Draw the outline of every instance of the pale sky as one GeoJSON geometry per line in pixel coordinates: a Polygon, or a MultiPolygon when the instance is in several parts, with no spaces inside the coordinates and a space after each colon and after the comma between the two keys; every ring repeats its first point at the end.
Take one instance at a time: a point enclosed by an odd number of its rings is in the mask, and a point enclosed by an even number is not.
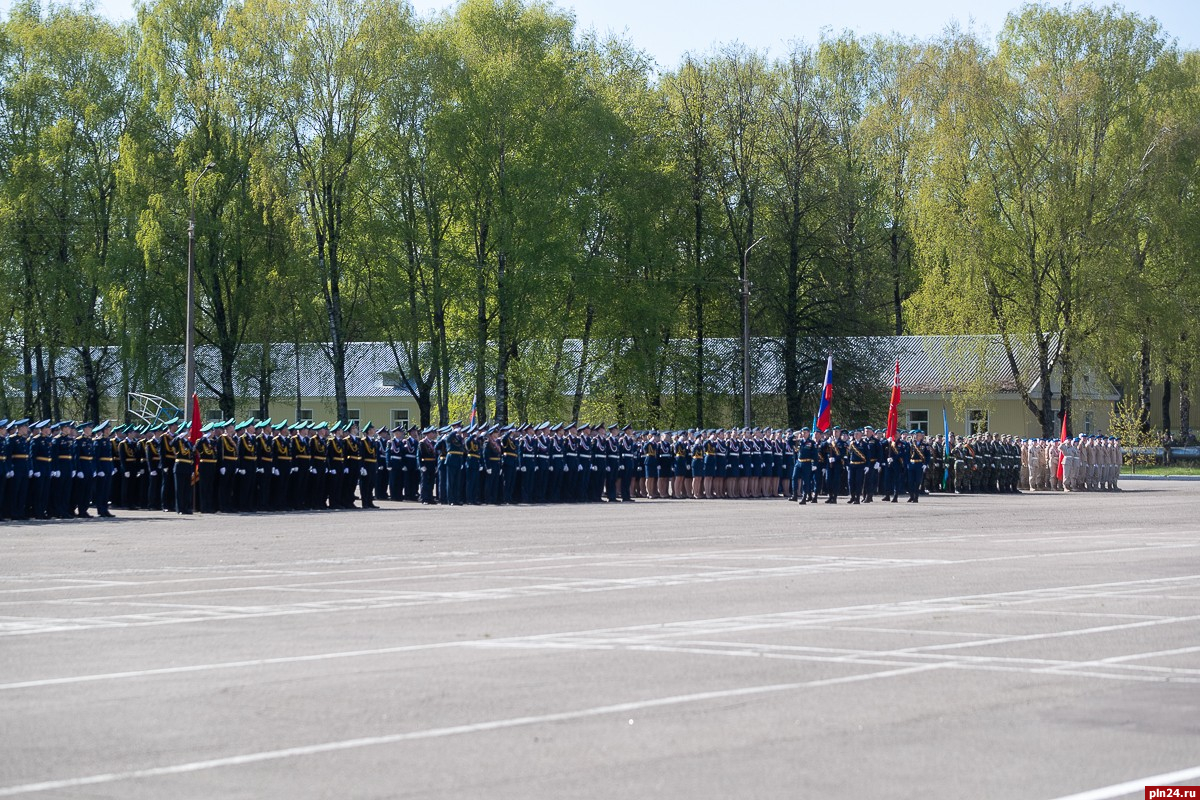
{"type": "MultiPolygon", "coordinates": [[[[579,28],[624,33],[639,48],[648,52],[663,69],[674,69],[685,52],[704,53],[715,45],[735,41],[777,55],[784,53],[790,40],[817,42],[823,30],[835,33],[849,29],[861,34],[894,32],[925,39],[939,34],[951,20],[994,36],[1002,25],[1008,11],[1019,7],[1019,3],[966,3],[947,0],[842,0],[835,2],[791,3],[777,0],[557,0],[558,7],[574,10],[579,28]]],[[[1176,38],[1182,48],[1200,48],[1200,4],[1194,0],[1138,0],[1124,4],[1127,9],[1157,18],[1169,36],[1176,38]]],[[[95,8],[112,19],[133,19],[133,0],[94,0],[95,8]]],[[[427,15],[454,4],[443,0],[411,0],[420,15],[427,15]]],[[[12,0],[0,0],[0,12],[6,14],[12,0]]]]}

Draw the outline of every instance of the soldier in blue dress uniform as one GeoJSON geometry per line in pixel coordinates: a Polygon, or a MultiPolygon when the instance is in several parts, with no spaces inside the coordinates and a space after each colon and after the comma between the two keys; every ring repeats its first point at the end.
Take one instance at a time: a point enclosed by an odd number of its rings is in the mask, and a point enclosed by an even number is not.
{"type": "Polygon", "coordinates": [[[117,473],[115,462],[115,450],[109,423],[106,419],[94,428],[95,440],[95,480],[93,492],[93,503],[99,518],[114,518],[109,509],[113,480],[117,473]]]}
{"type": "Polygon", "coordinates": [[[80,518],[88,518],[92,516],[89,511],[91,505],[95,474],[95,448],[92,435],[95,425],[89,421],[80,425],[80,432],[74,443],[75,472],[70,509],[73,515],[80,518]]]}
{"type": "Polygon", "coordinates": [[[892,443],[889,456],[889,466],[892,472],[891,479],[891,496],[890,501],[894,503],[898,502],[898,494],[902,491],[907,491],[907,474],[910,450],[910,444],[898,435],[892,443]]]}
{"type": "Polygon", "coordinates": [[[866,503],[872,503],[878,488],[879,477],[881,473],[880,459],[882,452],[879,441],[876,436],[876,430],[871,426],[867,426],[863,429],[865,434],[861,446],[867,456],[867,465],[864,480],[863,496],[862,501],[866,503]]]}
{"type": "Polygon", "coordinates": [[[817,496],[816,478],[820,455],[818,441],[807,427],[802,429],[796,453],[799,471],[800,491],[800,504],[815,503],[817,496]]]}
{"type": "Polygon", "coordinates": [[[6,457],[8,464],[6,472],[7,484],[6,488],[7,518],[14,520],[25,520],[29,519],[28,502],[28,492],[31,467],[30,460],[29,419],[20,419],[8,425],[8,443],[6,457]]]}
{"type": "Polygon", "coordinates": [[[45,420],[30,426],[32,437],[30,441],[30,464],[31,468],[29,492],[30,515],[34,519],[48,519],[48,505],[50,497],[52,460],[51,456],[50,421],[45,420]]]}
{"type": "Polygon", "coordinates": [[[862,444],[863,433],[861,429],[856,429],[853,433],[852,439],[847,443],[847,462],[849,481],[850,504],[860,504],[861,500],[868,461],[865,445],[862,444]]]}
{"type": "Polygon", "coordinates": [[[376,436],[376,462],[374,495],[376,500],[403,499],[398,495],[393,497],[391,493],[391,482],[390,477],[391,463],[388,451],[392,437],[392,432],[386,425],[381,425],[376,436]]]}
{"type": "Polygon", "coordinates": [[[398,425],[391,430],[392,435],[385,449],[389,484],[388,494],[391,499],[395,501],[415,499],[408,495],[407,488],[408,455],[407,448],[407,433],[403,426],[398,425]]]}
{"type": "Polygon", "coordinates": [[[924,475],[932,456],[929,447],[924,440],[924,432],[920,430],[912,431],[913,440],[909,447],[908,458],[908,488],[909,498],[907,502],[914,503],[918,502],[924,479],[924,475]]]}
{"type": "Polygon", "coordinates": [[[845,470],[845,446],[843,442],[839,448],[840,429],[836,425],[832,430],[832,435],[823,442],[821,452],[822,466],[825,476],[824,481],[827,498],[826,503],[836,504],[841,491],[842,480],[845,470]]]}

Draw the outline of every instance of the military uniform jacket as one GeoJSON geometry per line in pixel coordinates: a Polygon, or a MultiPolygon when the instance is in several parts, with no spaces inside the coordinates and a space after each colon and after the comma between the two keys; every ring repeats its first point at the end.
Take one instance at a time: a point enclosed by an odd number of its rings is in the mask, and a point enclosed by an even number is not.
{"type": "Polygon", "coordinates": [[[328,455],[328,440],[319,436],[311,438],[309,447],[311,456],[310,461],[310,471],[314,474],[321,474],[327,472],[329,468],[328,455]]]}

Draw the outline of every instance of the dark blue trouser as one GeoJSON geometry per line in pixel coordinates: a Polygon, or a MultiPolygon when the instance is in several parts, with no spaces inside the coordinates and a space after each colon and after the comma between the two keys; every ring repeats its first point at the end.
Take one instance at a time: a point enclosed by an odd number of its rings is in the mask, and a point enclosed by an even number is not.
{"type": "Polygon", "coordinates": [[[924,474],[924,464],[915,463],[908,466],[908,492],[911,500],[914,502],[918,501],[923,482],[924,474]]]}
{"type": "Polygon", "coordinates": [[[465,503],[475,504],[479,503],[480,463],[479,457],[467,457],[464,478],[464,483],[465,495],[463,499],[465,503]]]}
{"type": "Polygon", "coordinates": [[[858,499],[861,497],[865,476],[865,464],[852,464],[848,467],[849,475],[849,492],[852,499],[858,499]]]}
{"type": "Polygon", "coordinates": [[[517,458],[509,456],[504,458],[502,469],[502,500],[505,505],[512,505],[515,501],[515,493],[517,478],[517,458]]]}
{"type": "Polygon", "coordinates": [[[817,473],[812,464],[813,463],[798,463],[797,465],[799,472],[799,489],[801,497],[810,497],[815,498],[817,494],[816,477],[817,473]]]}
{"type": "Polygon", "coordinates": [[[443,502],[453,505],[461,505],[463,501],[461,490],[462,480],[462,467],[463,457],[458,455],[448,455],[444,464],[445,479],[444,477],[445,491],[443,502]]]}
{"type": "Polygon", "coordinates": [[[437,479],[436,462],[431,461],[424,464],[422,470],[419,474],[420,486],[420,500],[422,503],[431,504],[435,501],[434,488],[437,479]]]}

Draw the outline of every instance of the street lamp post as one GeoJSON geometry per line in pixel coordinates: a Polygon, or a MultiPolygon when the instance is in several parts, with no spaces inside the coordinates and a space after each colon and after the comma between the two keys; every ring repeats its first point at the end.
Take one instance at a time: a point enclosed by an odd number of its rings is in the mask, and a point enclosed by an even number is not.
{"type": "Polygon", "coordinates": [[[755,241],[744,251],[741,277],[742,313],[743,385],[743,397],[744,427],[749,427],[751,423],[751,383],[750,332],[749,317],[750,283],[748,279],[748,255],[753,248],[765,240],[765,236],[755,241]]]}
{"type": "Polygon", "coordinates": [[[185,391],[183,401],[185,419],[190,424],[192,411],[191,398],[195,390],[195,356],[194,351],[195,329],[195,279],[194,256],[195,230],[195,197],[197,186],[201,178],[210,170],[216,168],[216,163],[208,162],[192,182],[190,196],[187,259],[187,289],[185,359],[185,391]]]}

